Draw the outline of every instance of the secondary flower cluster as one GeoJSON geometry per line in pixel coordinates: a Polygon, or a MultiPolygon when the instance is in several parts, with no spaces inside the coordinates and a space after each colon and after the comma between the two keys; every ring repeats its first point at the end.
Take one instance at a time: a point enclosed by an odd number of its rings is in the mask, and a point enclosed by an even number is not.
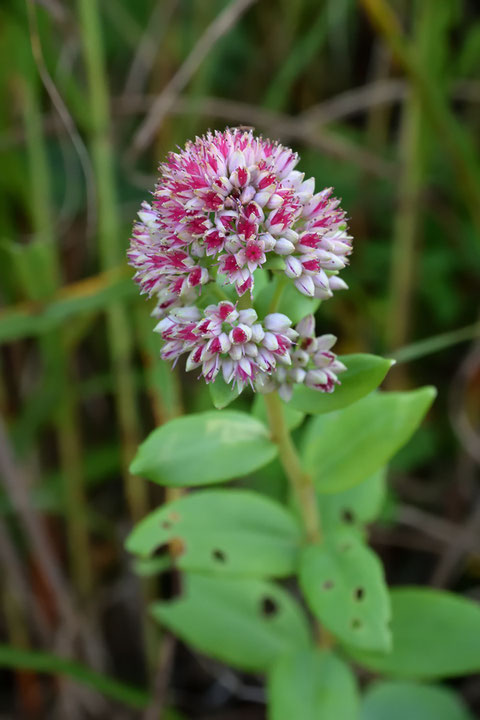
{"type": "Polygon", "coordinates": [[[186,371],[200,368],[206,383],[213,382],[220,372],[226,383],[233,383],[241,390],[248,384],[261,392],[277,390],[286,401],[290,399],[294,383],[305,383],[308,387],[331,393],[338,382],[337,373],[344,371],[345,367],[330,350],[337,339],[332,335],[314,337],[315,322],[312,315],[307,316],[292,330],[290,318],[280,313],[271,313],[260,322],[254,308],[238,310],[233,303],[224,300],[217,305],[209,305],[203,313],[195,306],[175,309],[158,323],[155,330],[160,333],[165,343],[162,350],[162,357],[175,363],[181,355],[188,353],[186,371]]]}
{"type": "Polygon", "coordinates": [[[236,129],[210,133],[187,144],[184,151],[170,154],[160,168],[160,179],[154,192],[152,204],[143,204],[128,253],[130,262],[137,272],[135,277],[144,293],[159,295],[159,308],[165,311],[197,296],[201,287],[221,274],[224,282],[234,284],[239,296],[253,289],[255,270],[265,265],[269,257],[282,257],[284,272],[304,295],[325,299],[332,295],[333,290],[347,288],[337,274],[345,265],[352,248],[344,214],[329,187],[314,195],[314,178],[304,180],[304,174],[294,169],[299,159],[297,154],[279,144],[236,129]]]}
{"type": "Polygon", "coordinates": [[[272,374],[279,363],[287,366],[292,364],[291,353],[292,346],[298,335],[291,327],[291,322],[287,316],[279,313],[268,314],[261,323],[254,309],[237,310],[233,303],[224,301],[216,305],[209,305],[202,314],[198,308],[194,307],[175,309],[165,318],[159,322],[155,329],[160,332],[165,342],[162,352],[163,359],[176,361],[181,354],[188,353],[185,369],[190,370],[201,366],[201,372],[207,382],[212,382],[220,371],[226,383],[234,382],[241,390],[247,384],[253,385],[260,373],[272,374]]]}
{"type": "Polygon", "coordinates": [[[177,153],[171,153],[160,167],[160,176],[151,204],[143,203],[138,222],[134,226],[128,257],[142,292],[157,298],[156,316],[160,320],[156,329],[165,341],[161,356],[174,362],[183,354],[187,354],[186,369],[200,368],[206,382],[212,382],[220,372],[227,383],[235,383],[241,390],[247,384],[261,391],[277,389],[286,400],[291,396],[293,384],[301,383],[330,393],[338,381],[336,374],[345,369],[330,350],[336,339],[332,336],[314,337],[314,316],[307,316],[294,330],[288,316],[273,311],[262,320],[251,306],[256,272],[260,268],[284,272],[302,294],[321,299],[329,298],[334,290],[347,288],[337,274],[347,263],[352,248],[344,214],[329,187],[315,194],[313,178],[305,180],[304,174],[296,170],[297,154],[277,143],[238,129],[229,129],[197,138],[177,153]],[[202,289],[210,283],[232,286],[242,302],[224,301],[202,309],[202,289]]]}
{"type": "Polygon", "coordinates": [[[257,389],[262,393],[277,391],[287,403],[291,398],[294,384],[304,384],[309,387],[324,392],[333,392],[336,384],[340,384],[337,374],[345,371],[346,367],[331,350],[336,341],[336,336],[328,334],[315,338],[315,321],[313,315],[308,315],[296,325],[295,330],[298,338],[296,348],[291,355],[292,366],[278,368],[276,373],[272,375],[261,375],[257,383],[257,389]]]}

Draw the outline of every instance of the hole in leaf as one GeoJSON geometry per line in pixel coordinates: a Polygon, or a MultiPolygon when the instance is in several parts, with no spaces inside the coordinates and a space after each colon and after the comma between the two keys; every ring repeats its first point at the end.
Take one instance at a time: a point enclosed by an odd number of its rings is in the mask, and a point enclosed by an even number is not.
{"type": "Polygon", "coordinates": [[[265,617],[272,617],[277,614],[279,609],[276,601],[270,597],[267,596],[262,599],[261,603],[261,607],[262,613],[265,617]]]}
{"type": "Polygon", "coordinates": [[[353,524],[355,521],[355,515],[353,511],[347,508],[344,508],[341,513],[341,518],[344,523],[349,524],[353,524]]]}
{"type": "Polygon", "coordinates": [[[181,572],[175,568],[172,569],[164,573],[160,577],[160,583],[162,600],[169,601],[179,598],[183,592],[181,572]]]}
{"type": "Polygon", "coordinates": [[[356,618],[355,617],[352,621],[351,625],[353,630],[359,630],[362,626],[362,622],[360,619],[356,618]]]}
{"type": "Polygon", "coordinates": [[[153,557],[158,558],[163,557],[169,554],[169,545],[168,543],[164,543],[155,548],[155,549],[153,553],[153,557]]]}
{"type": "Polygon", "coordinates": [[[227,559],[225,552],[219,549],[215,549],[212,551],[212,555],[213,559],[220,563],[225,563],[227,559]]]}
{"type": "Polygon", "coordinates": [[[365,591],[363,587],[357,587],[354,591],[354,599],[358,601],[360,601],[364,598],[365,594],[365,591]]]}
{"type": "Polygon", "coordinates": [[[329,590],[333,588],[334,586],[334,582],[331,580],[327,580],[323,583],[322,588],[325,590],[329,590]]]}

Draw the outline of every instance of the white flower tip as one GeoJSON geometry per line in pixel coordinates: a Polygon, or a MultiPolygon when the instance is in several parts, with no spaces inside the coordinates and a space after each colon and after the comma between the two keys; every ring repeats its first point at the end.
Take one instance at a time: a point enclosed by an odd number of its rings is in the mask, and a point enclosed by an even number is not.
{"type": "Polygon", "coordinates": [[[294,252],[295,248],[294,244],[285,238],[281,238],[276,241],[274,249],[277,254],[282,255],[288,255],[294,252]]]}
{"type": "Polygon", "coordinates": [[[346,282],[342,279],[335,275],[328,278],[329,285],[331,290],[343,290],[348,289],[348,286],[346,282]]]}
{"type": "Polygon", "coordinates": [[[314,333],[315,327],[315,320],[313,314],[309,314],[300,321],[296,326],[296,330],[301,337],[312,337],[314,333]]]}
{"type": "Polygon", "coordinates": [[[265,317],[264,321],[264,325],[268,330],[279,333],[289,328],[292,324],[290,318],[284,314],[280,313],[271,313],[265,317]]]}

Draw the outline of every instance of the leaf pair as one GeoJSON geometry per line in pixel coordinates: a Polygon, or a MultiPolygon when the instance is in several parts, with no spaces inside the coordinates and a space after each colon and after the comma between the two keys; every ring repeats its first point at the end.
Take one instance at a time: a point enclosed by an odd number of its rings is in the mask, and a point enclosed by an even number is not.
{"type": "MultiPolygon", "coordinates": [[[[362,398],[374,390],[380,385],[395,361],[369,354],[353,354],[339,357],[348,369],[340,375],[341,384],[336,387],[334,393],[323,393],[302,385],[296,386],[292,397],[286,407],[307,414],[319,414],[328,413],[346,407],[362,398]]],[[[214,383],[209,385],[210,393],[214,405],[218,410],[226,407],[238,397],[239,391],[224,382],[222,377],[218,376],[214,383]]],[[[308,303],[312,301],[307,298],[303,298],[308,303]]],[[[288,302],[288,292],[284,299],[288,302]]],[[[291,317],[291,312],[287,309],[287,314],[291,317]]]]}
{"type": "MultiPolygon", "coordinates": [[[[375,393],[340,411],[316,417],[307,428],[303,441],[303,458],[306,469],[312,474],[317,490],[321,493],[337,493],[356,486],[381,469],[415,431],[435,396],[435,389],[427,387],[416,391],[400,393],[375,393]]],[[[266,426],[255,417],[237,411],[226,410],[205,412],[175,419],[151,433],[141,446],[131,466],[131,472],[168,486],[195,486],[225,481],[244,476],[270,463],[277,455],[277,447],[271,440],[266,426]]]]}

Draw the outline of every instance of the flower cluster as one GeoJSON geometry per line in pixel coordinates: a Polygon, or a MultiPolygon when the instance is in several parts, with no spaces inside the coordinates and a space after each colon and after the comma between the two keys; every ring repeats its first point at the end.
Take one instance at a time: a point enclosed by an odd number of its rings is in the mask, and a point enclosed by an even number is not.
{"type": "Polygon", "coordinates": [[[254,309],[237,310],[236,305],[224,300],[217,305],[209,305],[203,313],[196,307],[174,309],[167,317],[161,320],[155,328],[162,336],[165,343],[162,352],[163,359],[176,361],[182,354],[187,353],[186,370],[201,367],[201,372],[207,383],[214,381],[220,371],[226,383],[235,383],[241,390],[247,384],[253,385],[259,375],[263,373],[269,375],[276,371],[277,364],[288,366],[292,364],[291,352],[292,345],[299,335],[291,327],[291,322],[287,316],[279,313],[268,314],[261,323],[254,309]]]}
{"type": "Polygon", "coordinates": [[[336,336],[328,334],[315,338],[315,321],[313,315],[308,315],[296,325],[295,330],[298,339],[296,349],[291,353],[292,365],[288,367],[280,367],[274,375],[263,374],[259,377],[257,383],[257,389],[262,393],[277,391],[286,402],[291,399],[294,384],[303,384],[316,390],[332,393],[336,384],[340,384],[337,374],[346,370],[346,366],[341,362],[331,350],[336,341],[336,336]]]}
{"type": "Polygon", "coordinates": [[[290,396],[293,383],[302,383],[330,393],[338,381],[335,373],[345,369],[330,350],[334,336],[313,337],[313,317],[306,318],[293,330],[288,316],[273,312],[260,321],[252,305],[256,270],[261,269],[285,273],[301,294],[324,300],[336,290],[348,287],[337,273],[346,266],[352,248],[344,214],[329,187],[315,194],[315,181],[295,169],[298,162],[297,154],[277,143],[236,128],[207,134],[169,156],[160,167],[160,176],[151,204],[143,203],[138,221],[134,226],[128,257],[142,292],[157,298],[156,316],[159,320],[157,328],[165,342],[161,356],[174,362],[183,354],[187,354],[187,370],[199,367],[207,382],[213,381],[220,372],[227,383],[235,383],[242,389],[247,383],[259,389],[275,386],[285,399],[290,396]],[[238,303],[228,300],[204,308],[202,290],[211,283],[230,286],[231,292],[242,300],[238,303]]]}
{"type": "Polygon", "coordinates": [[[239,296],[254,288],[254,270],[265,265],[269,257],[280,256],[284,261],[284,272],[304,295],[325,299],[331,296],[333,290],[347,287],[337,274],[345,265],[352,248],[344,214],[330,187],[314,194],[314,178],[304,180],[304,174],[295,169],[299,155],[281,145],[237,129],[211,133],[188,144],[182,152],[170,154],[166,162],[160,166],[160,179],[154,192],[152,205],[143,204],[128,253],[130,262],[137,272],[135,277],[144,293],[159,295],[159,307],[165,311],[195,296],[201,287],[221,274],[226,282],[234,284],[239,296]]]}

